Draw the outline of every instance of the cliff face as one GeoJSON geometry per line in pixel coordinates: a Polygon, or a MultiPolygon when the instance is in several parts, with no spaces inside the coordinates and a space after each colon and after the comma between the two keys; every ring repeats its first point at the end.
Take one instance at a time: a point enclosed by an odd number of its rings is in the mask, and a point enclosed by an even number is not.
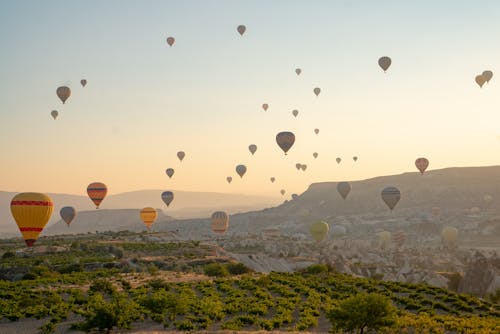
{"type": "Polygon", "coordinates": [[[498,289],[500,289],[500,260],[495,253],[490,259],[480,252],[475,252],[470,258],[463,278],[460,283],[458,292],[470,293],[475,295],[482,296],[494,292],[498,289]]]}

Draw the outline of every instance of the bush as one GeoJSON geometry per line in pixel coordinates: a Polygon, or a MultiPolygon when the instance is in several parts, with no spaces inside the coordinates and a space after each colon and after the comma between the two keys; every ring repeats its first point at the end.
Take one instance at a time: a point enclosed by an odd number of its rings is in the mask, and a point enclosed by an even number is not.
{"type": "Polygon", "coordinates": [[[205,265],[204,270],[204,271],[207,276],[216,277],[225,277],[229,276],[229,273],[225,266],[222,265],[218,263],[212,263],[205,265]]]}
{"type": "Polygon", "coordinates": [[[395,322],[396,314],[396,309],[392,304],[390,299],[384,296],[373,293],[368,294],[364,293],[359,293],[340,302],[338,306],[333,308],[329,313],[328,316],[333,326],[333,330],[341,330],[350,331],[359,330],[359,334],[363,334],[364,329],[378,331],[380,328],[392,326],[395,322]]]}
{"type": "Polygon", "coordinates": [[[303,269],[301,272],[307,274],[317,274],[321,273],[328,272],[330,271],[328,266],[323,264],[314,264],[303,269]]]}
{"type": "Polygon", "coordinates": [[[10,251],[5,252],[2,256],[2,259],[14,258],[16,256],[14,252],[10,251]]]}
{"type": "Polygon", "coordinates": [[[242,263],[228,263],[226,266],[228,272],[232,275],[239,275],[251,272],[252,270],[246,266],[242,263]]]}
{"type": "Polygon", "coordinates": [[[111,282],[105,279],[97,279],[90,285],[89,292],[93,293],[98,292],[104,293],[109,295],[113,294],[116,290],[114,286],[113,286],[111,282]]]}

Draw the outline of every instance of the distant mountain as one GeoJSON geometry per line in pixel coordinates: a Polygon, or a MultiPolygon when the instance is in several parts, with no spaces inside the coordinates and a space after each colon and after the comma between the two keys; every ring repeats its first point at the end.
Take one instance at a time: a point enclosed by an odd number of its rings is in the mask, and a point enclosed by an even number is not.
{"type": "MultiPolygon", "coordinates": [[[[244,212],[246,211],[257,210],[275,205],[282,201],[276,197],[222,193],[177,191],[173,191],[176,197],[168,209],[161,199],[161,194],[164,190],[143,190],[110,195],[101,204],[101,209],[136,209],[148,206],[161,208],[171,216],[182,218],[208,217],[213,211],[223,209],[230,213],[244,212]]],[[[55,204],[54,211],[49,226],[60,219],[59,210],[64,206],[73,206],[79,211],[91,210],[95,209],[94,205],[86,195],[53,194],[49,194],[55,204]]],[[[11,216],[10,209],[10,201],[17,193],[0,191],[0,231],[1,235],[6,236],[18,235],[18,230],[11,216]]]]}

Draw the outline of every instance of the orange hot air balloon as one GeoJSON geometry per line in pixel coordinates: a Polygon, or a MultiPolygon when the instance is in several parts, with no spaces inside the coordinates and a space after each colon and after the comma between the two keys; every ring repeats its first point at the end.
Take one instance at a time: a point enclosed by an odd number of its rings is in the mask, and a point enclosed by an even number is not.
{"type": "Polygon", "coordinates": [[[13,197],[10,207],[11,212],[18,226],[27,246],[30,247],[35,243],[43,229],[49,220],[53,210],[53,203],[49,196],[39,193],[20,193],[13,197]]]}
{"type": "Polygon", "coordinates": [[[148,230],[149,230],[151,226],[155,221],[157,218],[158,213],[157,212],[154,208],[150,207],[144,207],[140,212],[140,217],[143,222],[146,226],[148,230]]]}
{"type": "Polygon", "coordinates": [[[90,184],[89,184],[87,188],[87,193],[89,197],[93,202],[96,206],[96,209],[98,209],[101,203],[105,197],[107,193],[107,188],[105,184],[99,182],[95,182],[90,184]]]}
{"type": "Polygon", "coordinates": [[[175,42],[175,38],[173,37],[168,37],[167,39],[167,43],[171,48],[175,42]]]}
{"type": "Polygon", "coordinates": [[[69,87],[65,86],[61,86],[57,88],[56,93],[57,95],[63,103],[64,104],[66,100],[70,97],[71,93],[71,89],[69,87]]]}
{"type": "Polygon", "coordinates": [[[415,160],[415,165],[422,175],[424,173],[427,168],[429,164],[429,163],[428,159],[424,158],[419,158],[415,160]]]}
{"type": "Polygon", "coordinates": [[[219,234],[224,234],[228,228],[229,226],[229,218],[226,212],[220,211],[216,211],[211,215],[212,221],[211,228],[214,233],[219,234]]]}
{"type": "Polygon", "coordinates": [[[263,110],[266,111],[268,110],[269,105],[266,103],[265,102],[262,106],[263,110]]]}

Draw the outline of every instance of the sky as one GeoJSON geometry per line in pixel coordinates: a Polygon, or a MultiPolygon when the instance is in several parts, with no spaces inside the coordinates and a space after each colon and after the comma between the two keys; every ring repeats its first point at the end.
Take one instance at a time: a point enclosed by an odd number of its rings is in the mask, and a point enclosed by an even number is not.
{"type": "Polygon", "coordinates": [[[291,1],[185,0],[173,1],[23,1],[0,1],[0,174],[0,190],[84,194],[88,183],[96,181],[107,183],[110,193],[149,189],[242,193],[278,196],[282,188],[289,194],[304,192],[312,182],[355,180],[414,171],[415,158],[428,157],[431,169],[459,166],[500,165],[500,88],[496,74],[500,67],[500,1],[291,1]],[[286,157],[277,145],[274,138],[279,131],[293,131],[297,140],[286,157]],[[473,77],[485,70],[493,70],[493,79],[480,90],[473,77]],[[59,85],[68,85],[73,93],[64,106],[54,93],[59,85]],[[378,58],[383,56],[392,57],[392,64],[386,74],[377,65],[378,58]],[[249,170],[242,179],[234,172],[237,164],[245,164],[249,170]],[[181,163],[175,155],[178,150],[186,151],[186,158],[181,163]],[[305,173],[295,170],[295,163],[308,164],[305,173]],[[235,28],[242,23],[248,28],[242,37],[235,28]],[[175,168],[173,179],[167,179],[165,168],[175,168]],[[250,143],[259,146],[253,157],[248,150],[250,143]],[[177,39],[172,48],[165,43],[170,35],[177,39]],[[316,86],[323,90],[317,98],[312,92],[316,86]],[[58,109],[59,117],[54,121],[49,114],[58,109]],[[84,78],[89,82],[83,89],[79,81],[84,78]],[[300,110],[298,117],[292,117],[292,109],[300,110]],[[268,111],[262,111],[262,103],[269,103],[268,111]],[[295,68],[302,68],[301,76],[295,75],[295,68]],[[233,176],[232,184],[226,183],[226,176],[233,176]]]}

